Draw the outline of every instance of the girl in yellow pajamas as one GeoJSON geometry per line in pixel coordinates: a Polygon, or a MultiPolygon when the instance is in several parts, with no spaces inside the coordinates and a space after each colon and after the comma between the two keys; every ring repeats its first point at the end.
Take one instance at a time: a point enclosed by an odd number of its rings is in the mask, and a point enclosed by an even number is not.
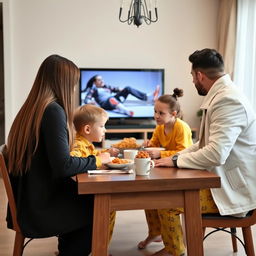
{"type": "MultiPolygon", "coordinates": [[[[183,96],[183,90],[176,88],[173,91],[173,95],[168,95],[168,94],[160,96],[155,103],[155,108],[154,116],[157,126],[150,141],[146,142],[144,146],[153,147],[164,147],[165,151],[149,151],[151,158],[161,158],[173,155],[178,152],[188,147],[193,144],[191,130],[187,123],[186,123],[180,119],[181,114],[180,105],[176,98],[183,96]]],[[[138,244],[138,248],[141,249],[145,248],[148,243],[155,241],[163,241],[165,246],[163,250],[155,253],[154,256],[172,255],[177,256],[183,255],[185,249],[184,248],[182,230],[181,230],[179,213],[182,212],[182,209],[162,209],[160,210],[145,210],[145,212],[149,229],[148,237],[143,241],[138,244]]]]}
{"type": "MultiPolygon", "coordinates": [[[[99,107],[92,105],[88,104],[80,107],[75,112],[73,121],[76,131],[76,135],[74,143],[73,148],[70,154],[77,157],[86,157],[90,155],[95,155],[96,159],[96,163],[97,167],[101,167],[105,163],[110,162],[110,155],[115,157],[118,153],[118,149],[112,148],[107,150],[101,151],[96,150],[92,142],[101,142],[106,131],[105,124],[108,118],[106,111],[99,107]]],[[[109,237],[110,242],[113,233],[116,211],[112,211],[110,216],[109,237]]]]}

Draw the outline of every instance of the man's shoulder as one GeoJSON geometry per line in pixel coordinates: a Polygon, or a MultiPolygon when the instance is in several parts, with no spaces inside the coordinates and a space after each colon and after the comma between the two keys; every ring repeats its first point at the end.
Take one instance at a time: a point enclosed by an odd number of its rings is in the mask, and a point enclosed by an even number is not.
{"type": "Polygon", "coordinates": [[[234,85],[229,85],[231,86],[226,86],[219,91],[219,92],[214,99],[214,101],[222,101],[227,103],[230,102],[238,102],[242,103],[246,101],[246,99],[243,93],[234,85]]]}

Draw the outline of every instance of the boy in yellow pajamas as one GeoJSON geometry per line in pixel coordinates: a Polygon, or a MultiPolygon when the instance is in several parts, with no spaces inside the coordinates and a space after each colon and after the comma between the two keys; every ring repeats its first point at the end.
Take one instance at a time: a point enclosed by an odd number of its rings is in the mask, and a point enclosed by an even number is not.
{"type": "MultiPolygon", "coordinates": [[[[110,162],[110,155],[115,157],[118,153],[117,149],[113,148],[99,152],[100,151],[96,150],[92,142],[101,142],[105,134],[105,124],[108,119],[108,116],[105,110],[93,105],[88,104],[80,107],[75,111],[74,116],[73,122],[76,130],[76,135],[74,143],[73,148],[70,154],[77,157],[86,157],[90,155],[95,155],[96,159],[96,163],[97,167],[101,167],[105,163],[110,162]]],[[[109,242],[112,236],[115,221],[115,217],[116,213],[113,211],[110,216],[110,221],[109,242]]]]}

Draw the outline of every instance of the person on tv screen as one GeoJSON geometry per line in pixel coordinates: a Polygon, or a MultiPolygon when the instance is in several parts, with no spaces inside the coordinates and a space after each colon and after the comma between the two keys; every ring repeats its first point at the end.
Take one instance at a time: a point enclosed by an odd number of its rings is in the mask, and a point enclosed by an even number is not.
{"type": "Polygon", "coordinates": [[[134,114],[134,112],[128,109],[123,104],[127,98],[130,94],[137,98],[141,100],[149,103],[153,103],[158,97],[160,91],[160,87],[161,86],[157,85],[155,90],[152,94],[147,94],[138,90],[128,86],[123,88],[115,87],[110,86],[105,84],[104,81],[100,75],[96,75],[88,80],[86,87],[82,92],[85,92],[85,96],[84,101],[85,104],[93,104],[97,103],[101,107],[106,110],[115,110],[118,112],[132,117],[134,114]]]}

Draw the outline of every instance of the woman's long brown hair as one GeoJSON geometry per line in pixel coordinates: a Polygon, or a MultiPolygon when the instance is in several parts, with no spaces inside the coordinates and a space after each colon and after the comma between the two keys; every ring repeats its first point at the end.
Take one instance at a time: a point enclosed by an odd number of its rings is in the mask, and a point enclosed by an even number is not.
{"type": "Polygon", "coordinates": [[[67,117],[67,125],[69,136],[69,145],[72,146],[73,138],[73,127],[72,122],[73,116],[73,104],[74,88],[79,80],[79,70],[75,64],[69,60],[58,55],[51,55],[44,60],[40,67],[31,90],[25,102],[18,113],[13,123],[8,136],[7,146],[8,162],[8,171],[14,175],[21,175],[27,171],[30,167],[33,155],[36,151],[39,142],[40,128],[44,111],[49,104],[55,101],[63,107],[67,117]]]}

